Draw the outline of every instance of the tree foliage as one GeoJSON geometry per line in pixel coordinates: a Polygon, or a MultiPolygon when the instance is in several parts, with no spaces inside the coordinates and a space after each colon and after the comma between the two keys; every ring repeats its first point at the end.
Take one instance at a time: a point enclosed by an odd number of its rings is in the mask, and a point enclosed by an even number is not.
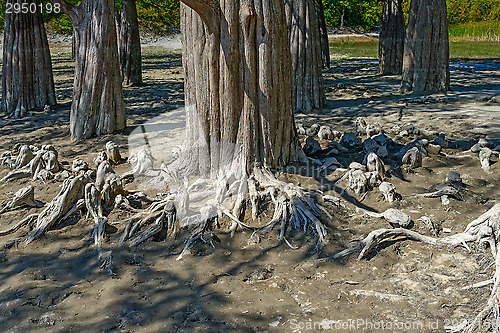
{"type": "MultiPolygon", "coordinates": [[[[322,0],[324,5],[326,22],[328,26],[333,27],[340,25],[342,14],[344,14],[344,26],[360,26],[366,29],[370,29],[374,26],[380,24],[383,4],[383,0],[322,0]]],[[[158,33],[170,33],[171,27],[179,27],[179,0],[136,0],[140,25],[142,30],[158,33]]],[[[496,0],[447,0],[448,19],[450,26],[471,22],[500,20],[500,1],[496,0]]],[[[71,24],[65,15],[53,13],[44,13],[44,17],[49,26],[53,30],[61,32],[71,32],[71,24]]],[[[410,0],[403,0],[403,10],[405,18],[407,24],[410,0]]],[[[0,1],[0,25],[3,26],[3,18],[5,11],[5,1],[0,1]]],[[[121,0],[115,0],[117,8],[121,8],[121,0]]],[[[80,0],[68,0],[71,4],[76,4],[80,0]]],[[[46,3],[50,0],[41,0],[42,3],[46,3]]]]}
{"type": "MultiPolygon", "coordinates": [[[[170,32],[171,28],[179,26],[179,0],[136,0],[139,22],[142,30],[158,33],[166,33],[170,32]]],[[[58,32],[70,33],[72,29],[71,21],[62,13],[53,13],[43,12],[44,21],[48,23],[48,29],[58,32]]],[[[4,17],[6,6],[6,1],[0,1],[0,26],[4,26],[4,17]]],[[[115,5],[118,11],[121,7],[121,0],[115,0],[115,5]]],[[[75,5],[79,3],[79,0],[65,0],[68,2],[75,5]]],[[[48,0],[40,0],[44,4],[51,2],[48,0]]]]}
{"type": "Polygon", "coordinates": [[[328,26],[337,26],[341,25],[342,15],[344,15],[344,26],[360,26],[366,29],[368,29],[380,23],[383,3],[383,0],[323,0],[325,11],[325,18],[328,26]]]}
{"type": "MultiPolygon", "coordinates": [[[[344,26],[360,26],[366,29],[372,28],[375,25],[380,24],[383,0],[323,0],[326,21],[328,26],[332,27],[340,25],[342,15],[344,12],[344,26]]],[[[496,0],[447,0],[448,17],[449,25],[454,25],[463,23],[493,20],[500,20],[500,1],[496,0]]],[[[408,20],[408,15],[410,0],[403,0],[403,9],[406,23],[408,20]]]]}

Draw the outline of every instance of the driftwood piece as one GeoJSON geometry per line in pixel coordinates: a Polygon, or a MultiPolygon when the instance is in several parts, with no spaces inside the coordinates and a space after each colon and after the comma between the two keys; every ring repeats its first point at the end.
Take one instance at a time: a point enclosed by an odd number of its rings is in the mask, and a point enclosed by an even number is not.
{"type": "Polygon", "coordinates": [[[449,196],[453,197],[458,200],[463,200],[463,199],[458,189],[452,186],[446,185],[440,185],[436,186],[436,191],[429,193],[420,194],[416,194],[414,195],[415,197],[436,198],[444,196],[449,196]]]}

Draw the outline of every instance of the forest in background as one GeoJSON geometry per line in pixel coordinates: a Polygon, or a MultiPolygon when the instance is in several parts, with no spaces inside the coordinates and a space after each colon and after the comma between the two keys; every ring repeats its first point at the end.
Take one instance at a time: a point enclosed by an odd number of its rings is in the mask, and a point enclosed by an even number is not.
{"type": "MultiPolygon", "coordinates": [[[[464,35],[498,35],[500,31],[500,2],[496,0],[448,0],[447,2],[450,31],[452,38],[464,35]]],[[[382,0],[323,0],[326,22],[329,27],[335,27],[344,26],[349,27],[356,26],[368,31],[380,24],[383,2],[382,0]]],[[[158,34],[168,34],[179,27],[179,0],[136,0],[138,11],[139,20],[142,31],[158,34]]],[[[54,32],[71,33],[71,24],[64,14],[44,14],[50,30],[54,32]]],[[[403,10],[407,19],[410,4],[410,0],[403,0],[403,10]]],[[[0,7],[0,23],[3,27],[3,16],[5,12],[5,3],[1,2],[0,7]]],[[[121,0],[115,0],[117,10],[119,12],[121,0]]],[[[80,2],[77,0],[68,0],[74,4],[80,2]]],[[[49,0],[42,0],[43,3],[49,0]]]]}

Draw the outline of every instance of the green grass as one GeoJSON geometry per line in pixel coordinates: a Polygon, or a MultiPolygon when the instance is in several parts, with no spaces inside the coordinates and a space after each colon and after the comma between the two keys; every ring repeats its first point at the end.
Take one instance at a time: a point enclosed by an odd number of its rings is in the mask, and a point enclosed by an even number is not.
{"type": "Polygon", "coordinates": [[[482,21],[480,22],[472,22],[451,26],[449,28],[449,34],[450,38],[461,39],[488,39],[499,40],[500,36],[500,21],[482,21]]]}
{"type": "Polygon", "coordinates": [[[349,41],[346,42],[342,41],[330,43],[330,53],[332,57],[336,58],[340,57],[357,58],[361,57],[376,58],[378,57],[378,41],[359,41],[361,42],[349,41]]]}
{"type": "Polygon", "coordinates": [[[500,58],[500,41],[473,41],[469,42],[465,41],[459,41],[455,42],[451,41],[450,44],[450,54],[451,58],[500,58]]]}
{"type": "MultiPolygon", "coordinates": [[[[500,58],[500,41],[452,41],[450,44],[450,58],[500,58]]],[[[330,51],[332,58],[346,57],[349,58],[358,58],[362,57],[373,58],[378,58],[378,41],[364,41],[360,42],[338,42],[330,43],[330,51]]]]}

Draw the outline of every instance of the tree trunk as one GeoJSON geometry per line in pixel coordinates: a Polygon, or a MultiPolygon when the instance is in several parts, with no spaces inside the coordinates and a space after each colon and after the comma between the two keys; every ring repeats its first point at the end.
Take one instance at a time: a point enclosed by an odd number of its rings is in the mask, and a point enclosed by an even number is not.
{"type": "Polygon", "coordinates": [[[182,162],[191,172],[212,177],[222,170],[238,168],[241,174],[250,173],[254,167],[265,166],[273,167],[286,164],[304,157],[295,128],[292,105],[292,85],[290,52],[285,17],[284,2],[272,0],[223,0],[205,1],[183,0],[189,7],[181,4],[181,25],[183,44],[183,61],[185,80],[186,122],[186,148],[189,161],[182,162]]]}
{"type": "Polygon", "coordinates": [[[343,28],[344,26],[344,20],[345,10],[345,6],[343,6],[342,9],[341,19],[340,23],[340,27],[343,28]]]}
{"type": "Polygon", "coordinates": [[[382,18],[382,22],[379,41],[379,73],[384,75],[401,74],[403,61],[404,38],[405,32],[405,26],[401,0],[385,0],[384,3],[382,18]]]}
{"type": "Polygon", "coordinates": [[[445,0],[412,0],[410,8],[410,12],[404,49],[403,64],[403,76],[401,89],[404,91],[412,91],[420,93],[430,93],[449,90],[450,83],[449,60],[449,44],[448,35],[447,12],[445,0]]]}
{"type": "Polygon", "coordinates": [[[125,128],[125,118],[123,94],[118,56],[118,52],[115,23],[114,0],[82,0],[79,6],[73,6],[62,0],[52,0],[53,2],[60,3],[62,11],[68,16],[74,27],[76,50],[76,62],[73,98],[70,121],[71,137],[75,140],[85,139],[95,135],[101,135],[125,128]]]}
{"type": "Polygon", "coordinates": [[[323,1],[321,0],[315,0],[316,10],[318,14],[320,33],[321,46],[323,59],[323,68],[326,69],[330,68],[330,49],[329,45],[328,32],[326,24],[326,18],[325,20],[323,1]]]}
{"type": "Polygon", "coordinates": [[[73,29],[72,38],[72,43],[71,56],[71,60],[74,61],[76,60],[76,33],[73,29]]]}
{"type": "MultiPolygon", "coordinates": [[[[47,105],[56,105],[56,100],[49,47],[41,13],[37,10],[33,13],[6,13],[5,18],[3,52],[2,81],[2,92],[1,109],[8,116],[18,118],[23,116],[29,111],[42,109],[47,105]]],[[[28,8],[34,4],[38,9],[39,0],[15,0],[11,3],[28,4],[28,8]]]]}
{"type": "Polygon", "coordinates": [[[325,103],[324,85],[322,76],[323,52],[321,45],[320,19],[315,1],[307,0],[285,0],[286,14],[291,48],[293,85],[293,90],[294,110],[297,112],[309,112],[314,109],[319,109],[323,107],[325,103]]]}
{"type": "Polygon", "coordinates": [[[124,0],[122,1],[119,43],[119,50],[121,70],[124,85],[140,85],[142,81],[141,54],[141,49],[139,31],[139,27],[136,4],[135,0],[124,0]]]}

